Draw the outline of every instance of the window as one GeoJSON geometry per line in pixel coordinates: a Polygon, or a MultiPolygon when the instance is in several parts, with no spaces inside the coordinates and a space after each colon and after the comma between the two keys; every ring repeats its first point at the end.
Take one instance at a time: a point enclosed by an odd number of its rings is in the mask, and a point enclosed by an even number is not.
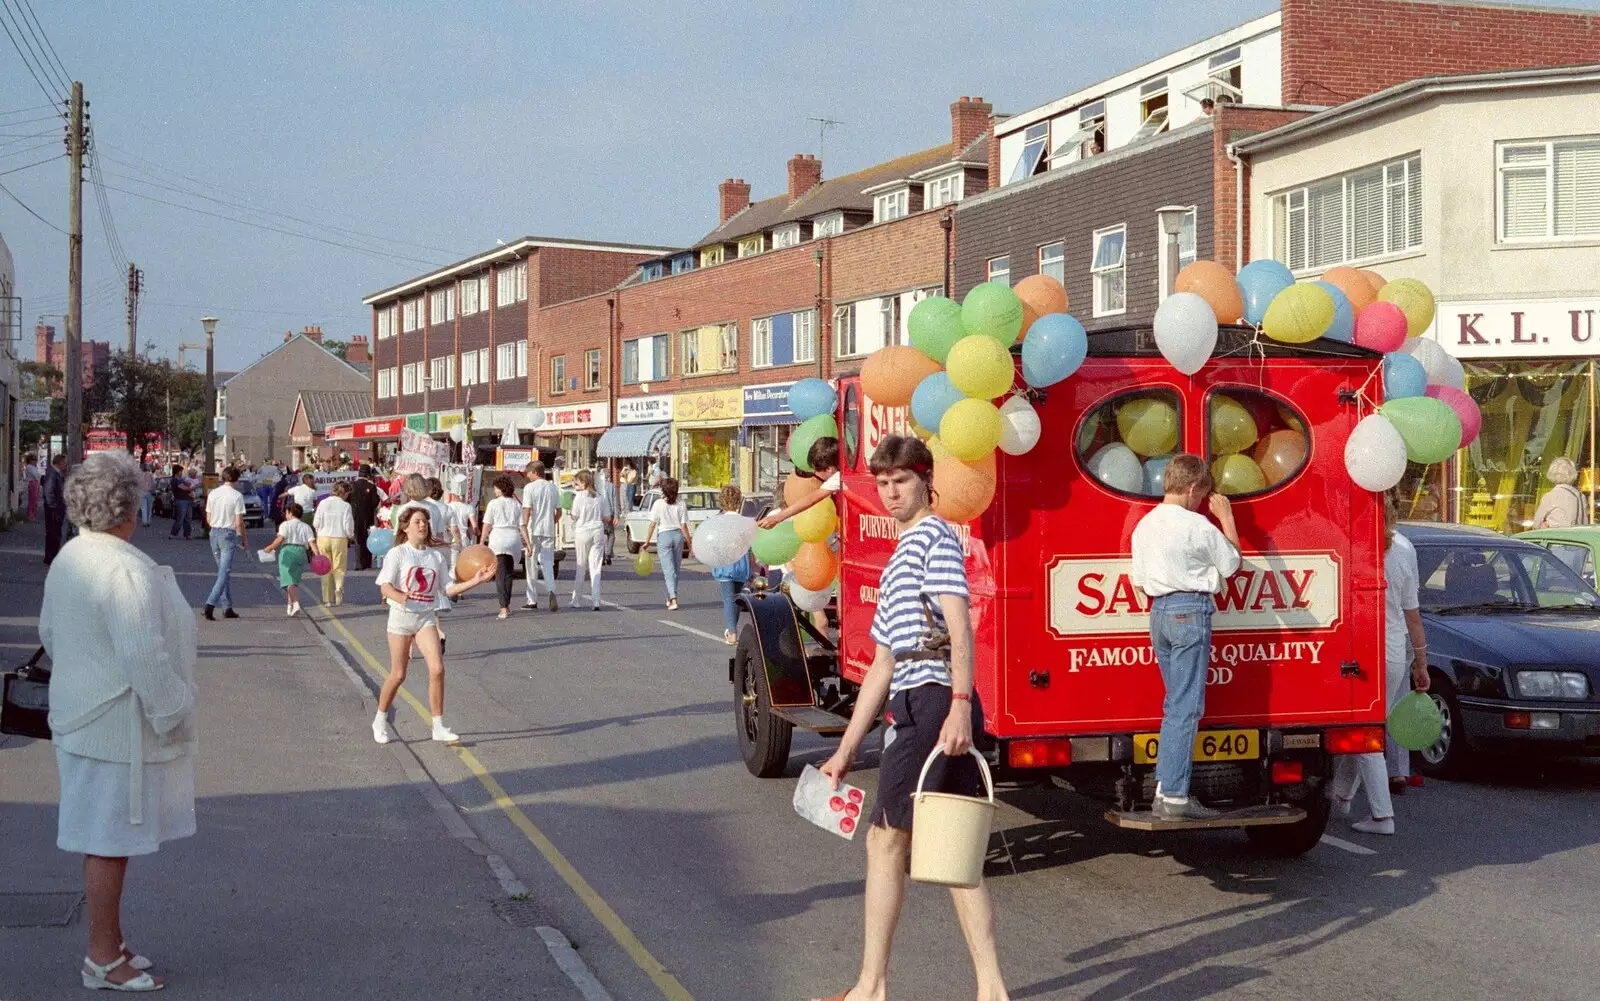
{"type": "Polygon", "coordinates": [[[634,385],[642,381],[640,377],[639,354],[640,340],[636,339],[623,342],[622,348],[622,380],[625,385],[634,385]]]}
{"type": "MultiPolygon", "coordinates": [[[[1080,158],[1090,157],[1104,152],[1107,146],[1105,101],[1094,102],[1079,109],[1078,116],[1079,130],[1083,137],[1078,154],[1080,158]]],[[[1072,162],[1071,158],[1062,159],[1062,151],[1058,148],[1053,155],[1052,167],[1072,162]]]]}
{"type": "Polygon", "coordinates": [[[402,394],[407,395],[415,394],[418,390],[418,365],[414,363],[402,366],[402,394]]]}
{"type": "Polygon", "coordinates": [[[430,324],[439,325],[455,320],[455,308],[454,287],[433,292],[430,298],[430,324]]]}
{"type": "Polygon", "coordinates": [[[857,351],[853,305],[835,307],[833,314],[833,334],[836,357],[842,358],[857,355],[857,351]]]}
{"type": "Polygon", "coordinates": [[[387,399],[395,396],[395,386],[397,370],[391,367],[377,371],[377,395],[379,399],[387,399]]]}
{"type": "Polygon", "coordinates": [[[877,195],[874,201],[874,222],[883,222],[905,217],[908,213],[909,191],[905,187],[894,191],[877,195]]]}
{"type": "Polygon", "coordinates": [[[566,393],[566,359],[564,355],[558,355],[551,358],[551,395],[560,395],[566,393]]]}
{"type": "Polygon", "coordinates": [[[418,329],[418,316],[421,299],[413,299],[405,302],[402,308],[402,332],[411,332],[418,329]]]}
{"type": "Polygon", "coordinates": [[[1095,482],[1117,493],[1152,498],[1163,496],[1161,480],[1166,464],[1182,445],[1181,403],[1177,392],[1162,389],[1127,392],[1113,397],[1091,412],[1079,427],[1075,444],[1078,463],[1095,482]]]}
{"type": "Polygon", "coordinates": [[[526,340],[520,340],[516,342],[515,362],[516,374],[519,377],[526,378],[527,374],[528,344],[526,340]]]}
{"type": "Polygon", "coordinates": [[[1231,496],[1259,494],[1288,482],[1305,466],[1309,450],[1305,419],[1287,401],[1255,390],[1230,389],[1213,392],[1207,400],[1207,457],[1218,492],[1231,496]]]}
{"type": "Polygon", "coordinates": [[[740,239],[738,246],[738,257],[743,258],[758,255],[764,251],[764,234],[757,233],[740,239]]]}
{"type": "Polygon", "coordinates": [[[701,373],[699,348],[700,344],[698,332],[694,330],[680,332],[680,370],[684,376],[696,375],[701,373]]]}
{"type": "Polygon", "coordinates": [[[1064,265],[1064,242],[1056,242],[1039,247],[1038,253],[1038,274],[1046,275],[1064,283],[1065,278],[1064,265]]]}
{"type": "Polygon", "coordinates": [[[988,260],[986,270],[987,280],[1010,286],[1010,273],[1009,256],[1000,256],[988,260]]]}
{"type": "Polygon", "coordinates": [[[801,241],[801,229],[799,223],[791,223],[786,225],[775,228],[772,234],[773,240],[772,245],[774,249],[781,249],[798,245],[801,241]]]}
{"type": "Polygon", "coordinates": [[[490,381],[492,375],[490,367],[490,349],[486,347],[481,349],[477,352],[479,377],[480,382],[486,383],[490,381]]]}
{"type": "Polygon", "coordinates": [[[924,183],[924,207],[931,209],[960,201],[964,194],[964,172],[956,172],[924,183]]]}
{"type": "Polygon", "coordinates": [[[669,378],[671,374],[670,363],[670,341],[667,334],[659,334],[654,337],[650,353],[653,373],[652,378],[663,379],[669,378]]]}
{"type": "Polygon", "coordinates": [[[906,341],[901,324],[901,300],[899,296],[887,296],[880,299],[880,323],[883,345],[903,345],[906,341]]]}
{"type": "Polygon", "coordinates": [[[464,387],[476,385],[481,381],[478,374],[477,351],[469,351],[461,355],[459,360],[460,370],[460,384],[464,387]]]}
{"type": "Polygon", "coordinates": [[[1126,309],[1125,290],[1125,248],[1126,226],[1118,226],[1094,232],[1091,270],[1093,281],[1093,316],[1122,314],[1126,309]]]}
{"type": "Polygon", "coordinates": [[[658,334],[623,342],[622,348],[622,376],[624,384],[648,383],[653,380],[667,378],[670,374],[668,366],[669,350],[669,334],[658,334]]]}
{"type": "Polygon", "coordinates": [[[790,314],[793,321],[793,362],[798,363],[815,361],[817,356],[816,321],[817,314],[815,310],[807,310],[790,314]]]}
{"type": "Polygon", "coordinates": [[[481,310],[480,283],[479,278],[469,278],[461,283],[460,290],[460,310],[462,316],[474,315],[481,310]]]}
{"type": "Polygon", "coordinates": [[[527,299],[527,261],[523,261],[496,270],[496,306],[503,307],[527,299]]]}
{"type": "Polygon", "coordinates": [[[1543,545],[1564,564],[1582,577],[1593,587],[1596,580],[1595,567],[1592,551],[1589,546],[1570,543],[1544,542],[1543,545]]]}
{"type": "Polygon", "coordinates": [[[1600,237],[1600,135],[1542,142],[1502,144],[1499,148],[1499,239],[1503,242],[1549,239],[1576,239],[1600,237]]]}
{"type": "Polygon", "coordinates": [[[1167,90],[1168,82],[1164,76],[1144,83],[1140,88],[1140,116],[1142,124],[1131,141],[1138,141],[1158,134],[1166,129],[1169,111],[1168,107],[1169,97],[1167,90]]]}
{"type": "Polygon", "coordinates": [[[1196,229],[1196,209],[1190,208],[1180,223],[1178,242],[1179,242],[1179,270],[1194,262],[1197,258],[1196,229]]]}
{"type": "Polygon", "coordinates": [[[515,341],[496,345],[495,353],[496,379],[512,378],[516,367],[516,346],[515,341]]]}
{"type": "Polygon", "coordinates": [[[675,275],[688,272],[693,270],[695,265],[695,258],[693,253],[676,255],[671,261],[671,273],[675,275]]]}
{"type": "Polygon", "coordinates": [[[700,267],[707,267],[722,264],[724,259],[724,248],[720,245],[704,248],[700,253],[700,267]]]}
{"type": "Polygon", "coordinates": [[[1208,59],[1208,81],[1213,85],[1208,89],[1208,94],[1215,103],[1234,103],[1243,101],[1241,51],[1239,47],[1235,47],[1212,56],[1208,59]]]}
{"type": "Polygon", "coordinates": [[[708,325],[680,332],[681,371],[684,376],[733,371],[737,370],[737,346],[738,328],[736,323],[708,325]]]}
{"type": "Polygon", "coordinates": [[[436,357],[430,360],[432,389],[442,389],[455,388],[453,357],[436,357]]]}
{"type": "Polygon", "coordinates": [[[813,231],[813,239],[820,239],[824,237],[841,235],[844,230],[844,219],[841,211],[820,216],[814,220],[813,231]]]}
{"type": "Polygon", "coordinates": [[[395,333],[396,307],[392,305],[377,310],[377,339],[381,340],[393,337],[395,333]]]}
{"type": "Polygon", "coordinates": [[[753,319],[751,325],[751,364],[753,368],[769,367],[773,364],[772,355],[772,317],[753,319]]]}
{"type": "Polygon", "coordinates": [[[641,281],[647,282],[662,278],[665,274],[665,266],[664,262],[656,261],[647,263],[641,268],[640,275],[641,281]]]}
{"type": "Polygon", "coordinates": [[[602,353],[600,349],[588,349],[585,356],[586,374],[585,389],[590,390],[597,390],[601,387],[602,375],[602,353]]]}
{"type": "Polygon", "coordinates": [[[1050,126],[1048,122],[1042,122],[1028,127],[1023,138],[1024,145],[1021,155],[1014,168],[1008,183],[1024,180],[1036,173],[1043,167],[1044,154],[1048,144],[1050,126]]]}
{"type": "Polygon", "coordinates": [[[1270,199],[1273,255],[1294,271],[1313,271],[1419,249],[1422,245],[1420,156],[1412,156],[1275,194],[1270,199]]]}

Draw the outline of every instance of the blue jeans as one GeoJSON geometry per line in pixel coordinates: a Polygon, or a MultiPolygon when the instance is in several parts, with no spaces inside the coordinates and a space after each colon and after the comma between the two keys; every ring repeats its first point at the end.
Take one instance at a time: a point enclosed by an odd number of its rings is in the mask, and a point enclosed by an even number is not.
{"type": "Polygon", "coordinates": [[[634,509],[634,500],[635,486],[632,484],[623,484],[620,486],[621,498],[620,510],[618,514],[618,518],[625,518],[627,513],[634,509]]]}
{"type": "Polygon", "coordinates": [[[255,492],[261,504],[263,516],[263,523],[274,520],[272,503],[274,498],[274,486],[258,486],[255,492]]]}
{"type": "Polygon", "coordinates": [[[148,527],[150,523],[153,510],[154,494],[150,492],[142,492],[141,497],[139,515],[139,520],[141,525],[148,527]]]}
{"type": "Polygon", "coordinates": [[[238,550],[238,535],[232,528],[212,528],[209,538],[211,550],[218,567],[217,577],[205,604],[218,608],[229,609],[233,607],[230,585],[231,567],[235,554],[238,550]]]}
{"type": "Polygon", "coordinates": [[[1162,796],[1182,798],[1188,795],[1193,762],[1192,753],[1204,706],[1215,602],[1212,595],[1182,592],[1153,598],[1151,616],[1151,640],[1166,690],[1155,773],[1162,796]]]}
{"type": "Polygon", "coordinates": [[[725,629],[730,632],[736,632],[738,627],[739,613],[735,600],[736,596],[745,588],[745,582],[737,580],[718,580],[722,600],[725,629]]]}
{"type": "Polygon", "coordinates": [[[174,500],[173,527],[169,537],[175,538],[179,535],[180,527],[184,538],[189,539],[192,533],[192,500],[174,500]]]}
{"type": "Polygon", "coordinates": [[[677,583],[682,558],[683,536],[680,530],[668,530],[659,533],[656,537],[657,548],[668,599],[675,600],[677,596],[677,583]]]}

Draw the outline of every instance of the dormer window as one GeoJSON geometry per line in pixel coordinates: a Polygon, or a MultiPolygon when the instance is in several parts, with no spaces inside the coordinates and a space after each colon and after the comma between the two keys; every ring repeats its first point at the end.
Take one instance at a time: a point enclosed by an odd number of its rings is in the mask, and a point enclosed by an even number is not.
{"type": "Polygon", "coordinates": [[[909,187],[903,186],[894,190],[877,195],[874,201],[874,222],[884,222],[905,217],[909,212],[909,187]]]}
{"type": "Polygon", "coordinates": [[[964,171],[956,171],[924,182],[924,206],[930,209],[960,201],[964,194],[964,171]]]}
{"type": "Polygon", "coordinates": [[[813,222],[813,239],[820,239],[825,237],[841,235],[844,231],[844,216],[842,212],[831,212],[815,218],[813,222]]]}
{"type": "Polygon", "coordinates": [[[660,261],[654,261],[644,265],[642,269],[641,281],[649,281],[659,279],[665,276],[665,263],[660,261]]]}
{"type": "Polygon", "coordinates": [[[738,257],[743,258],[758,255],[764,251],[764,234],[758,233],[740,239],[738,246],[738,257]]]}
{"type": "Polygon", "coordinates": [[[772,248],[776,250],[798,245],[801,241],[801,223],[795,222],[776,227],[772,232],[772,248]]]}
{"type": "MultiPolygon", "coordinates": [[[[1105,102],[1101,100],[1079,109],[1075,117],[1076,127],[1056,141],[1050,155],[1049,168],[1055,169],[1104,152],[1105,148],[1105,102]]],[[[1054,122],[1058,133],[1065,132],[1074,120],[1071,114],[1057,118],[1054,122]]]]}
{"type": "Polygon", "coordinates": [[[678,255],[672,258],[671,263],[671,273],[675,275],[691,271],[695,268],[695,256],[692,252],[678,255]]]}
{"type": "Polygon", "coordinates": [[[724,262],[724,247],[719,244],[703,248],[700,252],[700,267],[708,267],[718,265],[724,262]]]}

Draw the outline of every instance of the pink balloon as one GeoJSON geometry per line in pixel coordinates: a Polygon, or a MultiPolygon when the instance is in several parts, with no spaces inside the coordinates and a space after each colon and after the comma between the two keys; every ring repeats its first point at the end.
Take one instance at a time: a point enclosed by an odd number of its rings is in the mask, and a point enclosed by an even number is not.
{"type": "Polygon", "coordinates": [[[1456,413],[1462,426],[1462,436],[1461,447],[1465,448],[1477,437],[1481,429],[1482,418],[1479,406],[1468,394],[1451,386],[1443,385],[1429,385],[1425,391],[1425,395],[1445,403],[1456,413]]]}
{"type": "Polygon", "coordinates": [[[1405,313],[1395,303],[1380,300],[1372,302],[1357,313],[1354,331],[1354,344],[1382,353],[1399,350],[1406,340],[1408,327],[1405,313]]]}
{"type": "Polygon", "coordinates": [[[317,553],[312,556],[309,563],[309,568],[313,574],[320,576],[325,575],[331,571],[331,562],[325,554],[317,553]]]}

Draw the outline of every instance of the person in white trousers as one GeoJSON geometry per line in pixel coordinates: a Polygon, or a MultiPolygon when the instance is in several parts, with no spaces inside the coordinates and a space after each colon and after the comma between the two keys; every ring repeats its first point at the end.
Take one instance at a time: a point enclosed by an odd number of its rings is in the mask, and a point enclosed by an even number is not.
{"type": "Polygon", "coordinates": [[[587,570],[591,605],[595,611],[601,608],[600,586],[602,571],[606,530],[614,519],[614,510],[608,497],[597,492],[593,472],[583,469],[574,475],[575,493],[570,514],[573,520],[576,555],[572,605],[576,607],[587,570]]]}
{"type": "Polygon", "coordinates": [[[536,459],[528,468],[529,481],[523,490],[523,540],[526,553],[525,608],[534,610],[538,604],[538,577],[542,576],[548,596],[549,611],[556,611],[554,558],[557,542],[557,526],[561,516],[559,487],[551,480],[545,479],[545,465],[536,459]],[[537,563],[540,573],[536,575],[533,568],[537,563]]]}

